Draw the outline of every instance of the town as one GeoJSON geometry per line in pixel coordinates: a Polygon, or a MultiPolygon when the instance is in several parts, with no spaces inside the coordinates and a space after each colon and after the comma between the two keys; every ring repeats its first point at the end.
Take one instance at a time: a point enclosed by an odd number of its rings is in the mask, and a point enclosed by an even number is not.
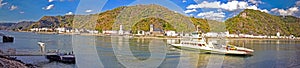
{"type": "MultiPolygon", "coordinates": [[[[138,30],[136,34],[133,34],[132,31],[126,31],[124,30],[122,25],[121,24],[119,30],[105,30],[101,32],[100,32],[96,30],[83,29],[69,28],[64,27],[56,28],[34,28],[30,29],[30,32],[35,32],[39,33],[48,32],[56,34],[82,34],[101,35],[105,35],[107,36],[112,35],[116,35],[133,36],[140,36],[138,37],[145,36],[162,37],[162,36],[171,37],[188,37],[192,34],[188,33],[182,33],[171,30],[164,31],[159,29],[154,28],[154,25],[151,24],[149,29],[151,29],[148,31],[138,30]]],[[[249,38],[266,39],[300,39],[300,38],[296,37],[293,35],[281,35],[280,32],[276,32],[278,33],[274,36],[266,35],[261,35],[243,34],[231,34],[227,31],[225,32],[208,32],[203,34],[203,36],[208,37],[215,38],[219,37],[234,38],[249,38]]],[[[198,28],[196,32],[202,32],[198,28]]]]}

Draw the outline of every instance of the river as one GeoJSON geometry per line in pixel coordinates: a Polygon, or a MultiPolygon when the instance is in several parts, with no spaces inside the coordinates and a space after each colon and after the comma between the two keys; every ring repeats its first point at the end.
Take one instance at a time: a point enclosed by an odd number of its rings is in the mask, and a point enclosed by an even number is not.
{"type": "Polygon", "coordinates": [[[211,54],[207,54],[196,52],[176,49],[167,44],[170,42],[177,42],[180,40],[173,40],[151,39],[141,39],[117,36],[91,36],[69,35],[47,34],[41,34],[26,32],[18,32],[0,31],[2,33],[13,36],[15,39],[13,43],[0,43],[0,49],[7,50],[11,48],[23,52],[33,52],[39,51],[39,47],[36,42],[41,41],[46,43],[46,50],[54,50],[58,49],[62,52],[69,52],[73,51],[76,55],[76,64],[66,64],[58,62],[50,62],[43,56],[14,56],[16,57],[24,62],[36,65],[40,67],[47,68],[83,68],[95,68],[103,67],[107,68],[124,67],[152,67],[172,68],[176,67],[193,68],[204,68],[208,67],[217,68],[223,67],[221,68],[284,68],[288,67],[293,68],[299,68],[300,66],[300,46],[300,40],[250,40],[244,39],[234,40],[230,40],[230,43],[252,49],[256,50],[255,51],[252,56],[234,56],[211,54]]]}

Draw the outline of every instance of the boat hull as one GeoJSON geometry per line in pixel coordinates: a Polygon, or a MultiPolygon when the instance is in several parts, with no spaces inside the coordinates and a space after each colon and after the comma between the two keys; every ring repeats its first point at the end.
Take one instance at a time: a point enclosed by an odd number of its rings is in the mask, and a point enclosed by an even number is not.
{"type": "Polygon", "coordinates": [[[204,48],[198,47],[199,48],[193,47],[182,46],[181,44],[171,44],[171,46],[172,46],[179,49],[187,50],[198,51],[207,53],[218,54],[233,55],[252,55],[253,50],[252,52],[250,51],[237,51],[233,50],[219,49],[208,48],[204,48]]]}
{"type": "Polygon", "coordinates": [[[212,50],[207,50],[203,49],[193,48],[181,46],[172,46],[178,49],[186,50],[191,51],[195,51],[205,53],[210,53],[211,51],[212,50]]]}
{"type": "Polygon", "coordinates": [[[46,55],[46,58],[51,61],[56,61],[66,63],[75,63],[75,57],[62,57],[58,55],[46,55]]]}

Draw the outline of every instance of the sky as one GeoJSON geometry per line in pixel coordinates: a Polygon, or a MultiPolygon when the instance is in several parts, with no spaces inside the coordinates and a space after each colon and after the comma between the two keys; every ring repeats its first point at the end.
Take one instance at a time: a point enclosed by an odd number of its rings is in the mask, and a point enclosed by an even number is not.
{"type": "Polygon", "coordinates": [[[290,15],[300,17],[300,0],[0,0],[0,22],[3,23],[11,22],[13,23],[21,21],[35,21],[39,20],[42,16],[74,15],[72,14],[79,15],[83,15],[99,13],[116,8],[122,6],[131,6],[141,4],[155,4],[163,6],[175,12],[178,12],[184,15],[199,18],[203,18],[220,21],[224,21],[229,18],[233,17],[238,14],[245,9],[252,9],[257,10],[268,13],[274,15],[283,15],[285,16],[290,15]]]}

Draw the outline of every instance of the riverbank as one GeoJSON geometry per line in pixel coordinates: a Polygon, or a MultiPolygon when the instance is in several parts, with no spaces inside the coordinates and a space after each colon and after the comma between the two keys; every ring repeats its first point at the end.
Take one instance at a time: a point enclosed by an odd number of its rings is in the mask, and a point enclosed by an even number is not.
{"type": "MultiPolygon", "coordinates": [[[[228,37],[225,39],[234,40],[300,40],[300,37],[297,37],[293,39],[283,38],[252,38],[236,37],[228,37]]],[[[65,33],[49,32],[36,32],[34,33],[43,34],[53,34],[68,35],[76,35],[91,36],[118,36],[120,35],[115,35],[99,34],[83,33],[65,33]]],[[[141,36],[131,35],[128,37],[137,38],[144,38],[148,39],[146,38],[153,39],[182,39],[182,37],[177,37],[161,36],[141,36]]],[[[31,32],[29,31],[16,31],[19,32],[31,32]]]]}
{"type": "Polygon", "coordinates": [[[9,59],[9,58],[4,56],[0,56],[0,68],[28,68],[26,65],[26,64],[20,62],[15,60],[9,59]]]}
{"type": "Polygon", "coordinates": [[[37,67],[31,64],[26,64],[20,60],[16,59],[17,58],[7,56],[3,56],[3,53],[0,49],[0,68],[37,68],[37,67]]]}

